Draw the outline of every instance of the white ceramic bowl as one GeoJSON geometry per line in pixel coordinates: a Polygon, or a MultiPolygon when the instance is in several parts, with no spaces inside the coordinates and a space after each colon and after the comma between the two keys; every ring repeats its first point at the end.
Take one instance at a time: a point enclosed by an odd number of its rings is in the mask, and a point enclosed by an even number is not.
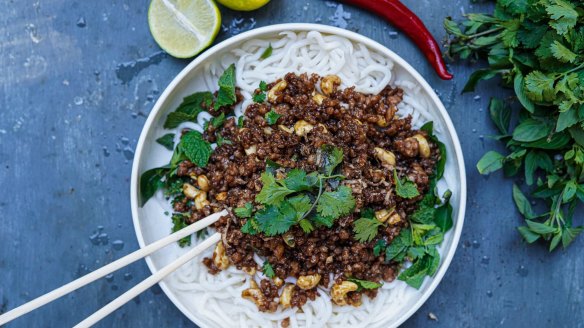
{"type": "MultiPolygon", "coordinates": [[[[420,308],[433,292],[444,276],[454,255],[462,231],[466,202],[466,183],[464,163],[460,143],[450,118],[443,105],[431,87],[414,68],[398,55],[380,44],[366,37],[343,29],[317,24],[280,24],[255,29],[235,36],[218,44],[201,54],[179,73],[161,95],[148,117],[137,144],[131,179],[131,204],[134,225],[140,248],[169,234],[171,222],[169,218],[164,219],[160,208],[146,205],[143,209],[139,205],[139,175],[150,168],[167,164],[170,154],[155,143],[155,139],[162,134],[162,122],[165,116],[177,106],[185,95],[201,89],[196,80],[197,73],[202,69],[205,63],[237,47],[243,42],[255,38],[261,39],[275,37],[282,31],[306,32],[311,31],[342,36],[354,42],[361,43],[373,50],[386,56],[394,62],[394,70],[399,70],[401,74],[407,75],[421,87],[421,91],[430,101],[431,109],[439,118],[441,126],[445,128],[442,139],[447,148],[448,157],[446,174],[450,175],[455,184],[452,199],[454,227],[444,240],[442,247],[442,261],[436,274],[429,283],[425,283],[420,290],[419,297],[410,301],[400,315],[387,320],[387,326],[394,327],[401,324],[420,308]]],[[[182,296],[168,284],[161,282],[160,286],[173,303],[192,321],[202,327],[208,326],[197,316],[197,309],[191,308],[182,296]]],[[[176,258],[181,251],[177,246],[172,245],[145,259],[152,273],[156,272],[176,258]]]]}

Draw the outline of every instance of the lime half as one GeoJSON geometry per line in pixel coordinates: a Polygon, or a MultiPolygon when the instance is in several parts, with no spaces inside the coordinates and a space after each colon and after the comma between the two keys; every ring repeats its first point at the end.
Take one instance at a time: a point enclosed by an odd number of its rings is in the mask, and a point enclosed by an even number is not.
{"type": "Polygon", "coordinates": [[[266,4],[271,0],[216,0],[221,4],[233,10],[242,11],[251,11],[260,8],[266,4]]]}
{"type": "Polygon", "coordinates": [[[221,24],[221,16],[219,10],[212,0],[152,0],[148,12],[148,19],[150,31],[158,45],[168,53],[173,56],[179,58],[187,58],[195,56],[212,43],[219,31],[221,24]]]}

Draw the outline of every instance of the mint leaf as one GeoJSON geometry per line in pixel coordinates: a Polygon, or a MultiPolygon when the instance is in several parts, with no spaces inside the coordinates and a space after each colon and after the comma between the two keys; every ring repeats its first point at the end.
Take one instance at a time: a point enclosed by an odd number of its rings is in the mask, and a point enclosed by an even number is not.
{"type": "Polygon", "coordinates": [[[272,125],[276,124],[278,120],[282,115],[281,115],[277,113],[272,109],[267,113],[265,115],[265,119],[268,124],[268,125],[272,125]]]}
{"type": "Polygon", "coordinates": [[[383,284],[384,283],[379,283],[371,281],[357,279],[355,278],[349,278],[348,281],[352,282],[358,285],[359,289],[356,291],[359,291],[363,289],[367,289],[367,290],[380,288],[383,284]]]}
{"type": "Polygon", "coordinates": [[[170,169],[162,167],[161,168],[154,168],[147,171],[143,173],[140,178],[140,190],[141,200],[140,204],[142,206],[155,194],[157,190],[163,188],[165,184],[162,180],[170,169]]]}
{"type": "Polygon", "coordinates": [[[420,195],[417,186],[413,181],[407,180],[403,182],[399,179],[397,175],[397,171],[394,170],[394,181],[396,189],[395,188],[396,193],[399,197],[409,199],[414,198],[420,195]]]}
{"type": "Polygon", "coordinates": [[[413,244],[411,230],[407,228],[401,230],[398,236],[394,238],[385,251],[385,261],[388,262],[394,260],[397,262],[401,262],[407,251],[409,247],[414,245],[413,244]]]}
{"type": "Polygon", "coordinates": [[[373,253],[376,257],[380,255],[381,253],[386,251],[387,247],[387,241],[386,243],[385,239],[379,239],[376,243],[373,249],[373,253]]]}
{"type": "Polygon", "coordinates": [[[171,133],[169,133],[155,140],[158,143],[167,149],[172,151],[174,148],[174,140],[175,134],[171,133]]]}
{"type": "Polygon", "coordinates": [[[217,110],[224,106],[228,106],[233,105],[236,101],[235,86],[236,82],[235,77],[235,65],[231,64],[223,73],[219,79],[218,84],[219,84],[219,88],[214,108],[217,110]]]}
{"type": "Polygon", "coordinates": [[[201,134],[197,131],[192,130],[184,134],[178,146],[182,151],[185,155],[191,162],[199,167],[206,167],[206,166],[211,155],[212,151],[210,144],[205,140],[201,134]]]}
{"type": "Polygon", "coordinates": [[[323,192],[318,201],[317,206],[317,210],[322,216],[338,218],[339,217],[351,213],[355,206],[355,200],[352,194],[351,188],[346,186],[339,186],[336,191],[327,192],[323,192]]]}
{"type": "Polygon", "coordinates": [[[220,115],[212,118],[210,124],[216,129],[220,127],[225,123],[226,119],[225,114],[222,112],[220,115]]]}
{"type": "Polygon", "coordinates": [[[213,95],[209,92],[196,92],[184,98],[182,102],[174,112],[169,113],[163,126],[166,129],[172,129],[178,127],[181,123],[190,121],[195,122],[199,113],[210,108],[213,101],[213,95]]]}
{"type": "Polygon", "coordinates": [[[242,218],[248,218],[252,216],[253,210],[253,205],[249,202],[247,202],[244,207],[236,208],[234,209],[234,213],[237,217],[242,218]]]}

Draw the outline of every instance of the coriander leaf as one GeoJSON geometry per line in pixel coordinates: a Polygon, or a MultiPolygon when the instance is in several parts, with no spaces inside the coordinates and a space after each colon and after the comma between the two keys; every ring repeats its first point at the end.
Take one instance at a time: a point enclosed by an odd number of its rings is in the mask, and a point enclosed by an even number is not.
{"type": "Polygon", "coordinates": [[[235,208],[234,211],[234,213],[237,217],[242,218],[248,218],[252,216],[253,211],[253,207],[252,203],[248,202],[244,205],[244,207],[235,208]]]}
{"type": "Polygon", "coordinates": [[[267,113],[265,115],[265,119],[268,124],[268,125],[272,125],[276,124],[278,120],[282,115],[281,115],[277,113],[272,109],[267,113]]]}
{"type": "Polygon", "coordinates": [[[321,145],[321,150],[323,157],[322,161],[322,165],[324,173],[328,176],[332,175],[335,168],[342,162],[343,158],[343,149],[330,145],[321,145]]]}
{"type": "Polygon", "coordinates": [[[265,102],[267,94],[263,92],[258,93],[254,94],[252,98],[255,103],[261,103],[265,102]]]}
{"type": "Polygon", "coordinates": [[[185,155],[191,162],[199,167],[206,167],[206,166],[211,155],[212,151],[210,144],[203,137],[200,132],[192,130],[182,136],[182,138],[178,146],[182,151],[185,155]]]}
{"type": "Polygon", "coordinates": [[[257,194],[255,200],[260,203],[267,205],[276,205],[282,202],[285,197],[295,192],[277,182],[273,174],[267,172],[261,173],[261,179],[263,186],[259,194],[257,194]]]}
{"type": "Polygon", "coordinates": [[[309,197],[305,194],[298,194],[300,195],[293,196],[288,198],[287,201],[290,203],[297,213],[297,218],[300,218],[307,212],[312,209],[312,203],[309,197]]]}
{"type": "Polygon", "coordinates": [[[551,46],[550,49],[552,53],[555,58],[562,62],[567,63],[567,62],[572,63],[576,60],[577,56],[577,55],[561,43],[558,41],[554,41],[551,46]]]}
{"type": "Polygon", "coordinates": [[[273,51],[273,49],[271,43],[269,45],[264,51],[261,55],[260,57],[261,59],[265,59],[271,56],[273,51]]]}
{"type": "Polygon", "coordinates": [[[550,26],[556,30],[558,34],[563,35],[567,33],[572,28],[576,25],[578,17],[578,13],[570,2],[562,0],[551,0],[549,5],[546,5],[546,11],[550,16],[552,20],[549,22],[550,26]]]}
{"type": "Polygon", "coordinates": [[[280,204],[280,207],[269,205],[255,213],[255,220],[258,225],[259,230],[269,236],[273,236],[287,232],[296,222],[296,212],[290,203],[285,201],[280,204]]]}
{"type": "Polygon", "coordinates": [[[554,86],[555,80],[553,76],[549,76],[539,71],[533,71],[525,77],[525,89],[526,89],[528,98],[535,102],[547,102],[552,101],[555,95],[554,86]]]}
{"type": "Polygon", "coordinates": [[[310,221],[306,219],[301,219],[299,222],[298,221],[299,225],[303,231],[303,232],[308,234],[314,230],[314,227],[310,221]]]}
{"type": "Polygon", "coordinates": [[[504,21],[499,24],[504,28],[501,34],[501,38],[504,45],[511,48],[515,48],[519,45],[518,32],[522,22],[518,19],[512,19],[514,20],[504,21]]]}
{"type": "Polygon", "coordinates": [[[259,85],[259,89],[264,92],[268,91],[267,90],[267,83],[264,81],[260,81],[259,85]]]}
{"type": "Polygon", "coordinates": [[[220,115],[212,118],[210,124],[216,129],[222,126],[225,122],[226,121],[225,114],[222,112],[220,115]]]}
{"type": "Polygon", "coordinates": [[[394,177],[395,189],[397,195],[402,198],[410,199],[419,196],[419,192],[417,188],[417,186],[413,181],[407,180],[403,182],[398,178],[396,169],[393,173],[394,177]]]}
{"type": "Polygon", "coordinates": [[[505,157],[498,153],[494,151],[489,151],[481,158],[477,164],[477,168],[480,174],[488,174],[502,168],[505,157]]]}
{"type": "Polygon", "coordinates": [[[219,79],[218,84],[219,84],[219,88],[214,108],[217,110],[224,106],[228,106],[233,105],[236,101],[235,86],[236,82],[235,77],[235,65],[231,64],[223,73],[219,79]]]}
{"type": "Polygon", "coordinates": [[[327,192],[323,192],[320,197],[317,204],[317,210],[321,215],[326,217],[328,216],[337,218],[344,215],[350,214],[355,206],[355,200],[352,194],[351,188],[346,186],[339,186],[336,191],[327,192]]]}
{"type": "Polygon", "coordinates": [[[334,222],[335,218],[333,217],[327,217],[323,216],[318,213],[315,213],[311,218],[312,221],[318,225],[316,226],[327,226],[325,227],[331,228],[334,222]]]}
{"type": "Polygon", "coordinates": [[[245,234],[253,235],[257,235],[255,234],[259,233],[259,229],[257,221],[253,218],[249,218],[246,222],[241,228],[241,232],[245,234]]]}
{"type": "Polygon", "coordinates": [[[367,289],[368,290],[380,288],[380,287],[384,284],[371,281],[357,279],[355,278],[349,278],[348,281],[352,282],[358,285],[359,288],[358,291],[363,289],[367,289]]]}
{"type": "Polygon", "coordinates": [[[237,121],[237,124],[238,128],[243,128],[244,124],[244,120],[245,120],[244,116],[240,116],[237,121]]]}
{"type": "Polygon", "coordinates": [[[165,184],[162,180],[168,172],[168,168],[160,167],[162,168],[154,168],[147,171],[142,174],[140,178],[140,191],[141,199],[140,206],[144,206],[144,205],[155,193],[159,189],[163,188],[165,184]]]}
{"type": "Polygon", "coordinates": [[[264,275],[271,279],[275,277],[276,276],[273,268],[271,264],[267,261],[265,261],[262,266],[262,271],[264,275]]]}
{"type": "Polygon", "coordinates": [[[304,171],[300,169],[292,169],[287,175],[284,181],[285,186],[289,189],[295,191],[301,191],[310,190],[317,187],[318,179],[316,172],[308,174],[304,171]]]}
{"type": "Polygon", "coordinates": [[[374,239],[378,232],[378,227],[382,225],[382,223],[373,217],[372,213],[369,211],[364,212],[359,220],[354,221],[353,226],[354,224],[353,230],[355,234],[355,239],[360,242],[363,243],[370,241],[374,239]]]}
{"type": "Polygon", "coordinates": [[[175,134],[171,133],[169,133],[155,140],[158,143],[167,149],[172,151],[174,148],[174,138],[175,134]]]}

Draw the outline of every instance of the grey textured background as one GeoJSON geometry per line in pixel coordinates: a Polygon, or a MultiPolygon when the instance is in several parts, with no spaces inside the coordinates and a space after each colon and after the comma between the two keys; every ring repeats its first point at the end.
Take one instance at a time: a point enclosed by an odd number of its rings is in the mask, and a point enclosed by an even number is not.
{"type": "MultiPolygon", "coordinates": [[[[13,308],[126,254],[138,248],[132,225],[129,200],[129,180],[134,147],[146,117],[160,93],[188,61],[174,59],[161,53],[149,33],[147,23],[147,1],[75,1],[55,0],[23,1],[0,0],[0,167],[0,312],[13,308]]],[[[487,178],[479,176],[473,166],[487,149],[502,147],[486,137],[495,132],[488,119],[487,105],[489,96],[500,92],[496,83],[482,84],[477,94],[459,95],[471,68],[462,63],[451,67],[456,78],[449,82],[439,80],[411,42],[384,21],[358,9],[322,1],[273,0],[270,4],[252,13],[238,13],[222,8],[224,28],[219,35],[218,41],[253,27],[285,22],[316,22],[344,27],[381,42],[408,60],[437,90],[452,117],[461,139],[468,169],[469,198],[465,228],[454,260],[442,283],[428,301],[404,326],[411,327],[583,327],[584,276],[584,241],[581,237],[570,249],[549,254],[543,246],[526,247],[513,229],[520,221],[511,200],[511,182],[497,174],[487,178]],[[438,317],[438,321],[429,320],[430,311],[438,317]]],[[[144,262],[139,262],[7,325],[11,327],[63,327],[73,325],[147,276],[149,272],[144,262]]],[[[193,326],[156,286],[100,323],[101,327],[193,326]]],[[[488,4],[472,4],[466,0],[404,0],[406,4],[418,13],[438,39],[444,38],[441,20],[447,15],[460,18],[461,13],[490,9],[488,4]]]]}

